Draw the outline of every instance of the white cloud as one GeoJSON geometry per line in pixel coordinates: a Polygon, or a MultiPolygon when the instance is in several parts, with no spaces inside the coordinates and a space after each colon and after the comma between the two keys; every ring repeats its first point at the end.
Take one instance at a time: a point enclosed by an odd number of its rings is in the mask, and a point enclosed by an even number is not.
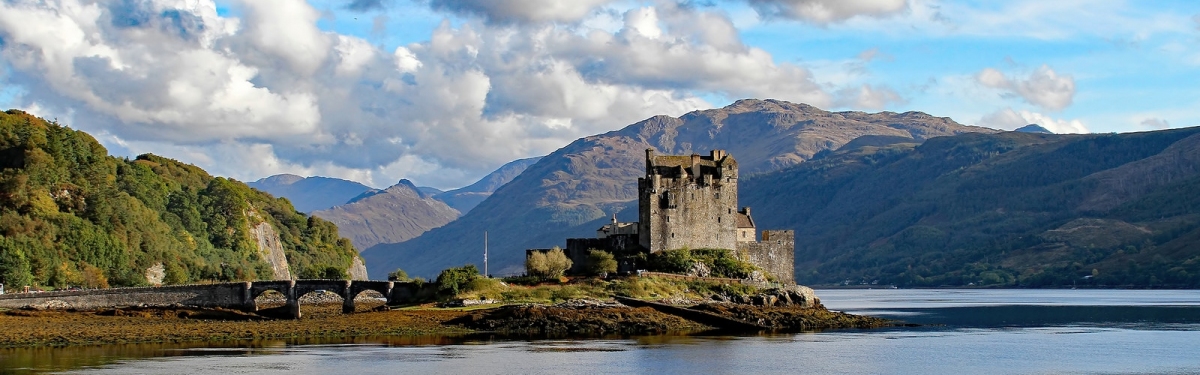
{"type": "Polygon", "coordinates": [[[885,86],[873,86],[866,84],[856,87],[849,87],[836,91],[837,99],[833,104],[838,107],[847,107],[861,109],[878,110],[882,110],[893,104],[903,104],[907,102],[901,95],[892,89],[885,86]]]}
{"type": "Polygon", "coordinates": [[[1029,103],[1050,110],[1061,110],[1071,105],[1076,89],[1074,79],[1071,75],[1060,75],[1046,65],[1043,65],[1024,79],[1012,78],[993,68],[985,68],[976,75],[977,82],[985,86],[1001,90],[1006,95],[1017,96],[1029,103]]]}
{"type": "Polygon", "coordinates": [[[783,18],[801,20],[819,24],[827,24],[843,21],[858,16],[881,17],[899,13],[907,9],[908,5],[908,0],[746,0],[762,18],[783,18]]]}
{"type": "Polygon", "coordinates": [[[1074,133],[1089,133],[1089,131],[1083,122],[1077,119],[1069,120],[1059,120],[1043,114],[1024,110],[1016,111],[1010,108],[1006,108],[996,112],[986,115],[978,121],[977,125],[998,129],[1007,130],[1013,130],[1026,125],[1033,124],[1039,125],[1057,134],[1074,133]]]}
{"type": "MultiPolygon", "coordinates": [[[[547,153],[580,137],[606,131],[658,114],[676,115],[712,106],[701,97],[774,98],[826,106],[834,100],[816,84],[807,68],[777,62],[764,50],[744,46],[729,17],[720,10],[667,5],[629,10],[618,30],[567,27],[532,21],[570,19],[528,13],[506,16],[532,22],[496,24],[476,19],[454,27],[446,20],[426,40],[385,51],[361,38],[317,29],[320,13],[301,0],[266,3],[246,0],[238,4],[242,18],[220,17],[212,0],[156,0],[113,2],[94,0],[16,0],[0,3],[0,62],[9,72],[0,78],[6,86],[21,87],[16,104],[37,109],[38,115],[71,113],[70,125],[97,135],[115,151],[130,154],[153,152],[201,165],[215,174],[248,180],[283,172],[351,178],[382,188],[403,177],[436,187],[458,187],[509,160],[547,153]]],[[[863,85],[862,103],[888,103],[887,88],[863,85]]],[[[574,7],[561,14],[583,14],[574,7]]]]}

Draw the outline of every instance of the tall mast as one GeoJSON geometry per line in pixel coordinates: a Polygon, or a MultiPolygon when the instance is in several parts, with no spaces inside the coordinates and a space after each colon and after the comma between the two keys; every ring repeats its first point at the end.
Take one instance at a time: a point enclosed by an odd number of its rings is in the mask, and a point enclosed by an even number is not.
{"type": "Polygon", "coordinates": [[[488,272],[488,239],[487,232],[485,229],[485,244],[484,261],[485,269],[484,276],[486,277],[490,277],[490,276],[488,272]]]}

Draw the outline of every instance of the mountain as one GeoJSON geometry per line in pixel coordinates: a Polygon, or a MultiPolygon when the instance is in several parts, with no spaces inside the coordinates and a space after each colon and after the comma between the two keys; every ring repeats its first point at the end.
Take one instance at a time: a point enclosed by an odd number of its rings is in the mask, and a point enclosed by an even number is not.
{"type": "Polygon", "coordinates": [[[1016,132],[992,134],[968,134],[930,139],[920,145],[900,144],[843,151],[794,167],[745,179],[740,190],[741,203],[757,208],[754,216],[760,227],[796,230],[797,281],[807,284],[876,283],[906,286],[979,285],[1013,287],[1092,285],[1200,288],[1200,127],[1140,133],[1088,135],[1062,135],[1016,132]]]}
{"type": "Polygon", "coordinates": [[[442,201],[462,214],[466,214],[500,187],[509,182],[539,160],[540,156],[512,161],[504,165],[471,185],[461,188],[434,195],[435,199],[442,201]]]}
{"type": "Polygon", "coordinates": [[[400,180],[397,184],[386,189],[365,192],[349,200],[349,203],[324,210],[314,211],[313,215],[328,220],[341,227],[341,233],[351,239],[357,248],[362,249],[381,243],[394,243],[406,241],[434,228],[439,227],[456,219],[459,215],[458,211],[422,192],[408,180],[400,180]]]}
{"type": "Polygon", "coordinates": [[[663,154],[707,153],[709,149],[725,149],[738,160],[743,176],[769,172],[801,163],[820,152],[836,149],[856,138],[866,135],[885,135],[905,138],[917,143],[933,137],[970,132],[996,132],[990,129],[960,125],[951,120],[916,112],[899,113],[827,112],[811,106],[772,100],[742,100],[724,108],[691,112],[680,117],[656,116],[616,131],[580,139],[542,158],[458,220],[400,244],[379,244],[361,253],[369,262],[371,275],[383,275],[401,267],[413,275],[433,276],[443,268],[471,263],[481,264],[485,230],[490,236],[491,268],[496,274],[520,273],[526,248],[562,246],[566,237],[589,237],[614,212],[623,220],[636,220],[636,186],[638,177],[644,175],[645,149],[653,147],[663,154]]]}
{"type": "Polygon", "coordinates": [[[1031,133],[1050,134],[1055,134],[1047,129],[1039,125],[1035,124],[1030,124],[1014,130],[1014,131],[1019,132],[1031,133]]]}
{"type": "Polygon", "coordinates": [[[437,188],[429,187],[417,187],[417,189],[421,194],[429,196],[435,196],[439,194],[446,192],[437,188]]]}
{"type": "Polygon", "coordinates": [[[314,176],[305,178],[289,174],[282,174],[264,178],[246,184],[252,187],[279,197],[286,197],[300,212],[310,212],[344,204],[350,199],[372,189],[365,185],[352,181],[334,178],[314,176]]]}
{"type": "Polygon", "coordinates": [[[286,199],[279,199],[234,180],[212,176],[197,167],[147,153],[132,160],[107,156],[107,150],[88,134],[12,109],[0,115],[0,283],[12,286],[28,285],[59,288],[69,286],[104,287],[265,279],[366,277],[364,264],[349,241],[339,236],[337,227],[328,221],[298,213],[286,199]]]}

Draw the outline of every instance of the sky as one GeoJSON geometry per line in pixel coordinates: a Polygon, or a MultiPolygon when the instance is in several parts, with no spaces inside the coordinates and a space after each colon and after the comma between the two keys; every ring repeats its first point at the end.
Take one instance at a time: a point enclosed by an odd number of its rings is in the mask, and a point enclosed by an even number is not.
{"type": "Polygon", "coordinates": [[[719,108],[743,98],[787,100],[836,111],[921,111],[967,124],[1010,130],[1033,122],[1058,133],[1129,132],[1200,126],[1200,1],[1139,1],[735,0],[0,0],[0,107],[20,109],[92,134],[114,155],[130,157],[149,152],[200,166],[213,174],[248,181],[280,173],[344,178],[382,189],[405,177],[418,185],[449,189],[465,186],[510,160],[548,154],[576,139],[621,128],[654,115],[678,116],[693,110],[719,108]]]}

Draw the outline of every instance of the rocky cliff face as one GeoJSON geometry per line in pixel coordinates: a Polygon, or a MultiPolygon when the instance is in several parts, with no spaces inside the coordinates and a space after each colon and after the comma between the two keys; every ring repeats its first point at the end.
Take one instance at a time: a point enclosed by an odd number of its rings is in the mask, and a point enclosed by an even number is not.
{"type": "Polygon", "coordinates": [[[541,159],[462,218],[402,244],[380,245],[363,252],[373,275],[378,276],[402,266],[413,275],[433,276],[443,268],[470,263],[481,264],[484,230],[491,235],[491,268],[497,274],[520,271],[525,248],[545,248],[562,245],[566,237],[591,237],[602,223],[616,211],[620,220],[637,221],[636,204],[628,204],[637,198],[637,178],[644,174],[644,149],[654,148],[661,153],[683,155],[723,148],[737,159],[743,176],[773,171],[798,164],[825,150],[834,150],[863,135],[878,135],[907,139],[916,144],[933,137],[972,132],[996,132],[991,129],[960,125],[949,119],[917,112],[897,113],[827,112],[808,105],[771,100],[742,100],[724,108],[689,113],[679,117],[657,116],[612,132],[580,139],[541,159]]]}
{"type": "Polygon", "coordinates": [[[362,258],[357,256],[353,259],[351,267],[347,270],[351,280],[369,280],[368,273],[364,262],[362,258]]]}
{"type": "Polygon", "coordinates": [[[402,180],[397,184],[384,190],[365,193],[351,200],[351,203],[313,212],[314,215],[334,223],[338,226],[340,234],[350,239],[358,249],[362,250],[380,243],[397,243],[411,239],[429,230],[446,224],[458,217],[458,212],[444,203],[423,194],[408,180],[402,180]]]}
{"type": "Polygon", "coordinates": [[[287,280],[292,278],[290,269],[281,241],[279,234],[275,231],[274,227],[267,222],[263,221],[251,227],[249,233],[258,246],[259,254],[262,259],[271,265],[274,275],[274,280],[287,280]]]}

